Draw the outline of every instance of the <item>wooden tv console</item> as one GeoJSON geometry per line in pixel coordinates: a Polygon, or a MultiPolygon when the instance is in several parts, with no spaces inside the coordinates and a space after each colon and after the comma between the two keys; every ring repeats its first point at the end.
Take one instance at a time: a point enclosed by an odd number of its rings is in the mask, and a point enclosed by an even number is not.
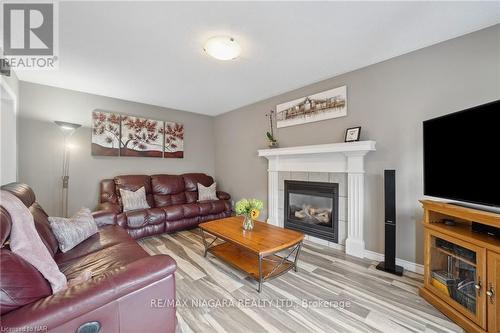
{"type": "Polygon", "coordinates": [[[468,332],[500,332],[500,299],[497,295],[500,285],[500,238],[496,238],[483,233],[476,233],[471,230],[471,223],[474,222],[500,228],[500,214],[493,213],[446,203],[428,200],[421,200],[424,211],[424,285],[419,291],[420,295],[468,332]],[[456,225],[448,225],[444,223],[445,219],[454,221],[456,225]]]}

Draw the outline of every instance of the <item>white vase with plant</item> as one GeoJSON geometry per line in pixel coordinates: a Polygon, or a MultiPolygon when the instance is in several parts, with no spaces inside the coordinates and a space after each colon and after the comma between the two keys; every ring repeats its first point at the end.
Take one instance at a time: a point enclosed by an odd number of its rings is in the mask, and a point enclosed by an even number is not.
{"type": "Polygon", "coordinates": [[[273,120],[275,112],[274,110],[270,110],[270,111],[266,116],[269,120],[269,125],[270,131],[267,132],[266,135],[268,142],[268,146],[271,148],[277,148],[279,145],[277,139],[275,138],[274,131],[274,122],[273,120]]]}

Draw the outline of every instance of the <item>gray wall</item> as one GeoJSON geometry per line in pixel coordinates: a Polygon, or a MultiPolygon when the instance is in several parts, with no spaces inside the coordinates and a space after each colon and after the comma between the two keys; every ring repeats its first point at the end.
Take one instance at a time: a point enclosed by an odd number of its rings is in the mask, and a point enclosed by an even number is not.
{"type": "Polygon", "coordinates": [[[60,194],[62,163],[63,135],[53,121],[59,120],[82,124],[83,128],[78,129],[70,140],[75,147],[71,155],[69,205],[70,214],[82,206],[93,208],[97,205],[99,180],[123,174],[138,174],[202,172],[215,175],[213,118],[208,116],[89,94],[24,82],[20,82],[19,147],[19,181],[29,183],[34,189],[40,203],[51,215],[60,214],[60,194]],[[91,156],[91,134],[90,130],[91,112],[95,109],[108,110],[128,114],[149,117],[155,119],[182,122],[185,126],[184,159],[169,159],[138,157],[103,157],[91,156]]]}
{"type": "Polygon", "coordinates": [[[361,139],[377,140],[377,151],[367,155],[366,180],[367,185],[365,215],[366,220],[365,237],[367,250],[383,252],[383,169],[397,169],[398,246],[397,257],[422,264],[422,254],[423,233],[420,225],[421,211],[418,201],[423,197],[422,178],[422,121],[500,98],[500,24],[490,28],[451,40],[314,84],[215,117],[216,175],[223,188],[230,192],[236,200],[242,197],[255,197],[267,199],[267,160],[257,157],[257,149],[266,147],[265,132],[267,128],[266,112],[280,103],[339,86],[348,85],[348,117],[278,129],[278,137],[281,147],[301,145],[343,142],[345,128],[362,125],[361,139]]]}

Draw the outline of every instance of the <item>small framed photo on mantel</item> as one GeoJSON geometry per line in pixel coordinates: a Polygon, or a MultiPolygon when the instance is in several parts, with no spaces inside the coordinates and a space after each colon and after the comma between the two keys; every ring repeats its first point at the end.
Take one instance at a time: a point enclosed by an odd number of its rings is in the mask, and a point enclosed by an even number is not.
{"type": "Polygon", "coordinates": [[[361,126],[357,126],[359,127],[348,128],[346,131],[345,136],[345,142],[352,142],[359,141],[360,138],[361,126]]]}

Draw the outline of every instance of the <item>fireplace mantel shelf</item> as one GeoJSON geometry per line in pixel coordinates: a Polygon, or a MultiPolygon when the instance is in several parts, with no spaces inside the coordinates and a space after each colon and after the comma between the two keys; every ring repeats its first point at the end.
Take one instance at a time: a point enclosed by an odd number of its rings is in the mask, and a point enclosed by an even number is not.
{"type": "Polygon", "coordinates": [[[376,142],[371,140],[367,141],[363,141],[340,143],[323,144],[315,145],[299,146],[282,148],[264,149],[258,150],[258,155],[262,157],[274,156],[297,155],[327,153],[349,153],[362,152],[366,153],[369,151],[374,151],[376,142]]]}
{"type": "Polygon", "coordinates": [[[357,141],[359,142],[338,143],[279,148],[258,150],[258,156],[269,159],[269,171],[294,171],[317,172],[334,172],[357,173],[364,173],[364,156],[369,152],[375,150],[376,141],[357,141]]]}
{"type": "Polygon", "coordinates": [[[278,196],[279,179],[278,175],[279,171],[304,172],[317,172],[348,173],[348,219],[347,223],[348,231],[345,248],[347,254],[363,258],[365,251],[365,246],[363,234],[364,220],[364,165],[365,155],[371,151],[375,151],[376,142],[371,140],[345,143],[337,143],[303,146],[258,150],[258,156],[263,157],[269,160],[268,173],[268,222],[274,225],[283,226],[284,222],[278,219],[278,211],[279,207],[278,196]]]}

